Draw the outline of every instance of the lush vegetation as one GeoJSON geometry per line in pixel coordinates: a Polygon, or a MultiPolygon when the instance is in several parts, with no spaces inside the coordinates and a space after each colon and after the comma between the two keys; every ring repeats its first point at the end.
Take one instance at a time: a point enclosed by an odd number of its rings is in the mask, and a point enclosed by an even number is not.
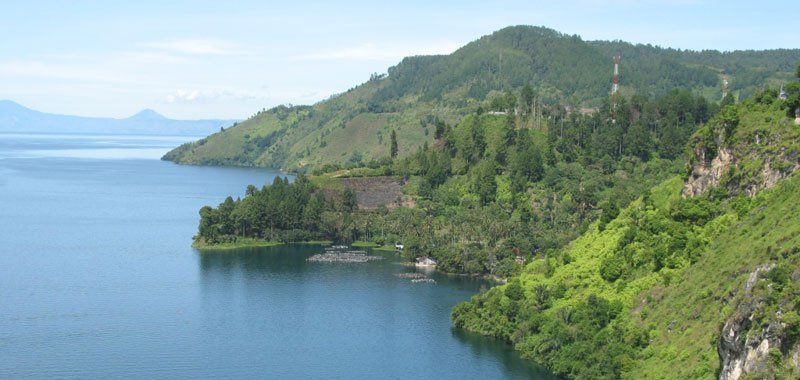
{"type": "Polygon", "coordinates": [[[390,136],[396,135],[398,157],[408,157],[425,144],[434,144],[434,124],[437,118],[453,125],[463,117],[480,110],[531,109],[538,114],[542,106],[567,105],[575,109],[583,107],[601,107],[609,92],[612,74],[612,54],[622,52],[621,76],[622,92],[630,96],[637,94],[645,98],[661,98],[677,87],[686,89],[713,101],[719,100],[722,74],[729,76],[733,94],[744,98],[766,83],[778,88],[779,82],[789,80],[800,57],[800,50],[745,51],[724,53],[713,51],[694,52],[618,42],[589,42],[545,28],[522,26],[506,28],[472,42],[449,55],[409,57],[388,70],[388,75],[373,75],[366,83],[312,106],[281,106],[259,112],[250,119],[196,142],[184,145],[167,154],[164,158],[181,163],[218,165],[266,166],[296,171],[319,169],[327,164],[342,167],[358,167],[388,155],[390,136]],[[515,107],[504,99],[507,92],[519,93],[526,84],[532,87],[515,107]]]}
{"type": "Polygon", "coordinates": [[[743,193],[752,195],[769,183],[781,178],[794,171],[798,162],[797,152],[800,151],[800,129],[793,122],[794,110],[800,106],[800,82],[794,81],[785,86],[788,97],[786,101],[779,100],[777,89],[766,89],[758,93],[752,98],[736,107],[727,107],[714,121],[703,126],[689,142],[696,154],[692,156],[689,168],[704,159],[708,162],[723,150],[736,159],[719,180],[719,184],[734,194],[743,193]]]}
{"type": "Polygon", "coordinates": [[[788,82],[786,101],[773,89],[760,90],[741,103],[732,94],[718,103],[708,101],[707,89],[715,86],[719,73],[703,63],[735,62],[721,66],[727,75],[740,75],[739,95],[747,94],[764,79],[788,79],[786,64],[798,51],[722,53],[677,51],[620,43],[586,42],[541,28],[508,28],[467,46],[450,56],[408,58],[385,77],[374,75],[367,84],[312,107],[283,107],[263,112],[237,127],[174,151],[172,158],[186,162],[269,165],[277,163],[314,168],[310,177],[300,174],[294,182],[279,178],[270,186],[248,188],[246,197],[202,209],[196,245],[211,246],[290,241],[329,240],[378,247],[404,243],[404,258],[433,257],[442,271],[500,276],[509,281],[457,306],[451,314],[456,327],[510,341],[518,351],[562,376],[577,378],[711,378],[720,374],[720,328],[733,318],[746,316],[740,332],[747,338],[767,336],[780,342],[769,351],[769,362],[752,376],[797,378],[798,370],[791,359],[800,355],[800,276],[799,203],[800,130],[789,117],[800,104],[800,83],[788,82]],[[344,176],[390,176],[401,179],[411,207],[360,208],[357,193],[340,179],[344,176]],[[623,50],[638,66],[629,73],[636,86],[608,98],[600,88],[605,79],[583,77],[581,62],[602,58],[611,49],[623,50]],[[742,68],[757,64],[781,71],[774,78],[742,68]],[[532,52],[545,56],[553,66],[540,66],[532,52]],[[494,57],[503,56],[504,66],[492,66],[494,57]],[[658,81],[650,81],[650,70],[660,72],[658,81]],[[745,281],[754,275],[757,281],[743,290],[745,281]],[[692,89],[671,90],[678,82],[692,89]],[[560,80],[570,75],[579,86],[560,80]],[[578,104],[596,105],[589,113],[578,104]],[[690,186],[694,196],[682,197],[690,186]],[[353,151],[366,145],[370,151],[353,151]]]}
{"type": "MultiPolygon", "coordinates": [[[[522,263],[562,246],[579,235],[598,216],[610,217],[648,188],[682,169],[681,149],[693,131],[716,112],[716,106],[686,91],[675,91],[659,99],[618,96],[606,102],[597,113],[590,115],[569,112],[559,106],[523,109],[517,114],[471,114],[453,127],[439,119],[433,121],[434,142],[401,159],[388,158],[372,162],[370,167],[349,170],[348,174],[392,175],[407,178],[405,192],[416,200],[417,208],[359,210],[350,192],[327,173],[309,179],[301,175],[292,185],[281,179],[259,191],[251,187],[243,200],[228,199],[215,209],[209,207],[202,210],[198,241],[208,244],[219,244],[243,238],[254,238],[272,241],[328,239],[343,242],[364,241],[387,246],[401,241],[406,247],[403,253],[408,259],[427,255],[437,260],[441,270],[458,273],[487,274],[506,277],[519,271],[522,263]]],[[[508,92],[502,97],[507,104],[516,105],[532,90],[525,86],[519,94],[508,92]]],[[[394,139],[388,139],[387,146],[395,147],[394,139]]]]}
{"type": "Polygon", "coordinates": [[[306,176],[300,175],[292,182],[285,178],[276,177],[272,184],[259,189],[252,185],[248,187],[244,198],[235,200],[228,196],[217,208],[206,206],[200,210],[200,221],[198,233],[195,237],[195,245],[199,247],[222,247],[246,245],[262,245],[268,242],[297,242],[340,238],[341,224],[347,224],[347,218],[357,207],[355,195],[352,191],[345,190],[333,197],[326,197],[306,176]]]}
{"type": "Polygon", "coordinates": [[[563,249],[550,251],[525,267],[521,274],[453,309],[455,326],[510,341],[524,355],[545,365],[561,376],[580,378],[715,378],[721,368],[717,350],[722,324],[739,313],[753,313],[753,320],[742,333],[744,337],[777,336],[782,345],[772,348],[766,365],[752,375],[758,378],[796,378],[799,370],[790,363],[798,349],[798,276],[800,226],[797,222],[800,180],[797,174],[768,191],[746,192],[776,185],[749,168],[769,164],[782,167],[781,176],[791,176],[800,153],[797,128],[785,118],[786,103],[776,99],[774,90],[766,90],[740,105],[726,107],[691,138],[692,150],[710,160],[722,149],[729,149],[736,158],[717,186],[696,197],[684,198],[680,196],[685,181],[677,176],[650,190],[615,216],[602,215],[586,232],[563,249]],[[758,266],[770,268],[760,275],[753,292],[743,292],[744,282],[758,266]]]}

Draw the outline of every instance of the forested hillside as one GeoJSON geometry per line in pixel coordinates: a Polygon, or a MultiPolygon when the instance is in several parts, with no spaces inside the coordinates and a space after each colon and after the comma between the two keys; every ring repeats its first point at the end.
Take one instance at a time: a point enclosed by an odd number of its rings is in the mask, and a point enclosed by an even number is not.
{"type": "Polygon", "coordinates": [[[599,219],[586,232],[563,249],[553,251],[527,265],[519,276],[455,308],[453,315],[455,326],[510,341],[523,354],[564,376],[579,378],[741,378],[797,378],[800,374],[797,359],[800,349],[800,249],[800,178],[795,173],[800,167],[800,128],[786,115],[797,107],[800,85],[795,82],[789,86],[790,101],[779,100],[775,90],[762,91],[741,105],[728,106],[692,136],[690,146],[693,156],[686,173],[652,188],[613,217],[599,219]]]}
{"type": "Polygon", "coordinates": [[[561,247],[586,229],[589,223],[600,215],[610,216],[649,188],[682,170],[684,161],[682,148],[696,129],[716,113],[718,106],[688,92],[676,90],[658,99],[617,96],[604,102],[597,113],[591,115],[569,112],[558,106],[544,108],[542,116],[525,109],[518,115],[470,114],[454,125],[435,119],[432,131],[434,141],[406,157],[373,162],[369,166],[307,178],[302,175],[294,185],[281,181],[261,189],[250,188],[243,200],[228,200],[215,209],[205,208],[201,213],[201,226],[197,239],[199,245],[217,244],[246,239],[277,241],[332,240],[342,242],[365,241],[378,245],[404,242],[406,259],[428,255],[438,261],[440,270],[458,273],[487,274],[506,277],[519,271],[522,263],[561,247]],[[403,191],[417,207],[359,209],[352,189],[345,186],[340,176],[392,176],[406,179],[403,191]],[[550,120],[551,126],[544,131],[525,127],[540,117],[550,120]]]}
{"type": "MultiPolygon", "coordinates": [[[[196,142],[184,145],[167,154],[164,159],[188,164],[264,166],[294,170],[318,169],[327,164],[339,167],[355,167],[390,156],[390,134],[396,133],[399,157],[410,156],[426,143],[434,144],[433,130],[436,119],[454,124],[467,115],[482,111],[519,112],[525,110],[541,115],[544,108],[558,105],[572,108],[601,107],[609,92],[612,75],[612,54],[622,52],[621,79],[623,94],[654,98],[663,97],[676,88],[686,89],[715,102],[720,97],[722,74],[729,76],[734,95],[746,96],[766,84],[775,84],[790,77],[795,63],[800,59],[800,50],[747,51],[724,53],[713,51],[693,52],[617,42],[588,41],[541,27],[517,26],[503,29],[473,42],[449,55],[408,57],[388,70],[388,75],[374,75],[367,82],[312,106],[277,107],[259,112],[248,120],[196,142]],[[508,97],[508,93],[518,94],[526,84],[531,89],[523,96],[508,97]]],[[[529,118],[530,127],[543,119],[529,118]]]]}
{"type": "MultiPolygon", "coordinates": [[[[271,186],[249,188],[245,197],[202,209],[196,244],[204,246],[239,242],[283,242],[321,239],[378,246],[404,243],[403,257],[409,260],[425,256],[436,260],[438,270],[454,273],[489,275],[509,281],[455,307],[452,317],[456,327],[506,340],[527,357],[537,361],[559,375],[574,378],[763,378],[798,378],[800,350],[800,240],[800,191],[800,125],[793,119],[800,105],[800,81],[788,78],[783,96],[774,88],[761,89],[740,103],[731,94],[717,103],[689,90],[674,89],[658,96],[635,91],[602,97],[595,112],[588,113],[556,103],[532,105],[538,91],[526,83],[518,91],[509,90],[466,113],[456,122],[433,114],[425,119],[431,140],[402,155],[402,132],[386,130],[386,155],[379,159],[351,160],[347,170],[329,163],[316,169],[311,177],[300,175],[294,183],[279,179],[271,186]],[[358,195],[341,177],[378,176],[402,183],[404,196],[413,200],[405,207],[359,209],[358,195]]],[[[303,117],[314,117],[317,108],[346,101],[344,96],[314,107],[286,108],[260,114],[261,118],[281,118],[301,126],[303,117]]],[[[372,94],[367,85],[354,90],[365,101],[392,88],[389,79],[376,79],[372,94]]],[[[386,91],[384,106],[398,96],[386,91]]],[[[273,132],[270,138],[280,139],[284,132],[273,132]]],[[[425,97],[436,99],[435,89],[425,97]]]]}

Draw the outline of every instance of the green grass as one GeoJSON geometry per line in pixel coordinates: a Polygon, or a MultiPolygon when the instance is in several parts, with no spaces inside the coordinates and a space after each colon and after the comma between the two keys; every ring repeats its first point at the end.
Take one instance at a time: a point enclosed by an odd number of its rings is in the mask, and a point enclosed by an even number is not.
{"type": "Polygon", "coordinates": [[[364,241],[356,241],[351,244],[352,247],[363,248],[376,248],[380,246],[377,243],[364,241]]]}
{"type": "Polygon", "coordinates": [[[385,246],[380,246],[373,248],[373,250],[378,251],[393,252],[397,252],[397,250],[394,246],[390,245],[383,245],[385,246]]]}
{"type": "Polygon", "coordinates": [[[342,181],[338,178],[336,178],[328,174],[317,176],[310,176],[309,178],[314,185],[321,189],[340,190],[338,191],[344,190],[344,185],[342,181]]]}
{"type": "Polygon", "coordinates": [[[201,251],[210,250],[230,250],[246,248],[269,247],[283,245],[286,243],[249,238],[239,238],[234,242],[230,242],[211,244],[204,243],[195,241],[192,245],[192,247],[201,251]]]}
{"type": "Polygon", "coordinates": [[[797,218],[800,213],[800,176],[796,175],[781,182],[776,188],[762,192],[754,199],[752,209],[711,242],[705,254],[668,286],[656,286],[641,294],[636,302],[645,305],[632,315],[640,324],[653,328],[650,335],[652,342],[630,370],[630,378],[636,378],[638,374],[648,374],[650,378],[715,378],[719,365],[719,360],[716,350],[716,340],[722,324],[731,312],[731,303],[724,302],[742,289],[744,282],[756,266],[786,258],[794,260],[790,255],[793,248],[800,246],[800,225],[797,218]],[[666,328],[675,321],[672,332],[666,328]]]}
{"type": "Polygon", "coordinates": [[[394,252],[398,250],[392,245],[380,245],[376,243],[372,242],[360,241],[356,241],[351,244],[352,247],[361,248],[369,248],[375,251],[394,252]]]}
{"type": "Polygon", "coordinates": [[[291,242],[285,244],[309,245],[329,245],[333,244],[333,242],[329,240],[309,240],[311,241],[291,242]]]}
{"type": "MultiPolygon", "coordinates": [[[[614,324],[621,327],[646,332],[648,342],[641,351],[634,351],[622,363],[621,377],[633,379],[645,378],[664,379],[690,378],[695,379],[714,379],[719,369],[719,359],[716,348],[719,332],[724,322],[733,312],[733,298],[739,297],[745,280],[757,266],[772,262],[796,268],[800,259],[797,253],[800,246],[800,175],[795,175],[780,182],[775,188],[763,191],[753,198],[732,198],[716,218],[689,233],[707,242],[696,262],[672,269],[665,268],[657,272],[640,272],[625,280],[606,281],[599,274],[604,260],[619,250],[618,242],[636,222],[631,213],[641,208],[642,200],[635,201],[601,231],[595,225],[565,248],[562,257],[569,257],[568,262],[557,264],[553,270],[547,260],[537,260],[526,266],[522,274],[511,281],[519,281],[529,302],[536,297],[536,286],[545,286],[549,289],[562,287],[563,294],[537,317],[537,321],[557,320],[593,294],[621,305],[622,309],[614,324]]],[[[511,340],[517,340],[515,329],[522,327],[523,340],[514,342],[524,355],[538,361],[542,354],[534,351],[542,346],[535,333],[525,331],[526,322],[513,322],[504,315],[510,301],[504,294],[508,285],[503,285],[475,298],[470,304],[459,305],[454,313],[457,325],[476,332],[511,340]]],[[[669,210],[678,201],[682,181],[672,178],[650,191],[651,204],[662,210],[669,210]]],[[[794,376],[798,370],[790,368],[791,355],[786,354],[770,370],[794,376]]],[[[774,316],[778,306],[768,306],[760,315],[774,316]]],[[[545,365],[558,365],[559,361],[550,359],[545,365]]],[[[763,326],[763,322],[756,322],[753,326],[763,326]]]]}
{"type": "Polygon", "coordinates": [[[207,251],[230,250],[245,248],[253,248],[278,246],[290,244],[309,245],[329,245],[333,243],[330,241],[322,240],[295,242],[281,242],[269,241],[261,239],[247,238],[243,238],[239,237],[235,242],[230,242],[211,244],[202,243],[195,241],[192,245],[192,247],[201,251],[207,251]]]}

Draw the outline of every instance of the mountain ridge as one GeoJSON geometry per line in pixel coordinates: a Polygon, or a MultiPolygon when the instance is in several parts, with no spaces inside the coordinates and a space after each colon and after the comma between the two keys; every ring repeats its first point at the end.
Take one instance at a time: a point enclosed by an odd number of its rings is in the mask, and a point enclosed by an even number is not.
{"type": "Polygon", "coordinates": [[[400,157],[410,154],[425,143],[434,143],[430,131],[436,118],[452,124],[462,117],[479,109],[501,111],[503,93],[531,84],[537,105],[565,105],[574,108],[600,106],[611,88],[613,52],[620,51],[622,55],[621,71],[622,93],[652,97],[662,96],[674,88],[685,88],[714,101],[721,98],[722,76],[729,76],[732,94],[747,97],[766,84],[773,84],[791,77],[792,64],[800,59],[800,49],[725,52],[711,51],[688,51],[615,41],[585,41],[576,35],[568,35],[545,27],[512,26],[479,38],[447,55],[407,57],[389,69],[387,75],[373,75],[368,81],[314,105],[289,107],[281,106],[261,111],[234,127],[180,147],[165,155],[164,159],[187,164],[262,166],[302,171],[329,165],[346,166],[388,156],[388,137],[392,130],[396,131],[400,157]]]}

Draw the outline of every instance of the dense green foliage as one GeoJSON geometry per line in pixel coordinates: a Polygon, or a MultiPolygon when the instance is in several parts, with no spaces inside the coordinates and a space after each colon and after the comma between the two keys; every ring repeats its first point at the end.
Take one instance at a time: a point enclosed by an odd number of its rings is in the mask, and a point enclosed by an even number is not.
{"type": "MultiPolygon", "coordinates": [[[[470,115],[452,128],[446,125],[432,148],[424,147],[408,158],[395,162],[392,172],[412,179],[412,191],[421,206],[419,227],[394,229],[403,242],[413,242],[404,253],[409,257],[430,256],[437,260],[441,270],[464,273],[489,273],[506,277],[520,268],[516,263],[561,246],[575,237],[600,213],[625,205],[646,189],[675,172],[678,166],[671,160],[679,155],[673,145],[682,146],[697,125],[706,121],[715,107],[687,92],[677,91],[657,100],[617,98],[594,115],[584,116],[555,107],[543,109],[549,125],[548,133],[517,128],[535,115],[510,116],[470,115]]],[[[380,234],[373,233],[370,237],[381,239],[380,234]]]]}
{"type": "Polygon", "coordinates": [[[276,242],[295,242],[313,240],[325,240],[339,237],[342,219],[357,209],[354,193],[345,190],[339,197],[327,199],[319,189],[304,176],[300,174],[293,183],[285,178],[276,177],[271,185],[258,189],[254,186],[248,186],[245,198],[233,200],[230,196],[216,208],[205,206],[200,211],[200,223],[195,241],[198,246],[216,245],[254,239],[276,242]]]}
{"type": "MultiPolygon", "coordinates": [[[[614,207],[582,235],[562,250],[555,250],[527,265],[520,275],[512,278],[507,285],[494,288],[453,309],[455,326],[510,341],[524,355],[542,363],[560,375],[577,378],[715,378],[719,369],[717,343],[722,323],[744,305],[755,314],[745,337],[760,334],[767,326],[781,338],[782,345],[770,352],[771,364],[755,376],[790,378],[799,375],[790,360],[798,348],[798,289],[799,237],[800,178],[796,175],[751,198],[737,190],[751,186],[756,179],[744,182],[736,174],[740,166],[732,166],[731,174],[701,196],[681,198],[682,179],[678,176],[654,188],[614,216],[614,207]],[[775,268],[764,274],[751,295],[741,291],[745,279],[758,265],[773,264],[775,268]]],[[[784,103],[775,99],[770,89],[743,104],[726,108],[690,139],[694,152],[730,149],[741,166],[758,159],[758,165],[781,162],[799,155],[797,128],[783,118],[784,103]],[[710,141],[703,135],[725,129],[727,138],[710,141]],[[763,133],[758,140],[754,133],[763,133]]]]}
{"type": "MultiPolygon", "coordinates": [[[[320,207],[327,212],[314,211],[310,214],[326,220],[335,216],[338,222],[319,225],[298,220],[294,215],[310,215],[299,211],[276,226],[262,224],[258,229],[228,229],[219,235],[231,240],[234,236],[279,240],[292,236],[302,239],[330,239],[344,242],[367,241],[381,245],[402,242],[406,248],[403,253],[408,259],[428,255],[438,262],[439,269],[449,272],[509,276],[520,270],[521,263],[565,244],[579,235],[598,214],[612,219],[618,210],[648,188],[680,170],[679,150],[674,147],[684,145],[695,128],[714,114],[716,106],[686,91],[675,91],[659,99],[615,97],[593,115],[583,115],[554,106],[515,115],[471,114],[454,126],[435,119],[433,146],[425,145],[406,158],[377,162],[370,172],[407,178],[406,193],[415,199],[418,208],[385,209],[356,211],[345,202],[320,207]],[[526,128],[534,117],[543,120],[538,124],[543,130],[526,128]]],[[[315,190],[304,185],[296,188],[280,182],[280,191],[268,187],[238,202],[228,201],[216,209],[263,208],[270,202],[257,202],[251,198],[278,196],[294,189],[301,193],[292,196],[302,204],[294,208],[301,209],[315,190]]],[[[517,94],[509,92],[503,97],[512,104],[527,96],[525,90],[517,94]]],[[[223,238],[210,235],[202,227],[199,236],[211,244],[223,238]]],[[[269,220],[281,216],[260,211],[269,220]]],[[[204,213],[211,215],[218,211],[208,208],[204,213]]],[[[326,183],[320,177],[315,177],[316,183],[326,183]]],[[[251,222],[230,222],[247,225],[251,222]]]]}
{"type": "Polygon", "coordinates": [[[693,209],[704,209],[715,203],[707,199],[681,201],[657,199],[664,194],[678,194],[681,181],[670,180],[647,197],[632,204],[601,230],[596,225],[562,251],[555,251],[527,266],[521,275],[504,287],[495,288],[454,309],[453,318],[455,326],[509,340],[526,356],[537,360],[558,374],[577,378],[615,378],[621,375],[625,366],[647,342],[647,331],[630,322],[627,316],[632,296],[689,265],[698,257],[705,244],[707,218],[695,217],[693,209]],[[524,296],[511,298],[508,291],[513,286],[521,286],[524,296]],[[658,207],[657,203],[667,203],[666,207],[658,207]]]}
{"type": "Polygon", "coordinates": [[[313,107],[281,107],[264,112],[236,127],[174,151],[170,157],[181,162],[256,165],[314,168],[315,177],[299,176],[293,184],[281,178],[260,190],[250,187],[245,198],[202,209],[197,243],[211,245],[246,239],[265,241],[331,240],[379,245],[404,244],[404,258],[432,257],[445,272],[494,275],[510,280],[454,308],[452,316],[456,327],[507,340],[523,354],[562,376],[578,378],[712,378],[720,369],[717,347],[721,326],[744,305],[754,314],[745,334],[780,333],[782,345],[770,351],[771,363],[758,374],[768,377],[798,377],[790,358],[800,354],[799,254],[800,177],[792,174],[800,165],[800,129],[788,118],[800,104],[800,83],[785,83],[788,100],[780,100],[776,89],[754,90],[767,83],[788,82],[800,51],[740,52],[690,52],[617,42],[587,42],[542,28],[514,27],[489,35],[447,56],[407,58],[385,76],[375,75],[365,84],[313,107]],[[405,193],[416,207],[359,209],[357,194],[336,179],[341,175],[402,177],[405,193]],[[621,50],[624,60],[622,93],[607,97],[606,57],[621,50]],[[734,94],[714,103],[721,73],[732,77],[734,94]],[[771,264],[752,292],[740,291],[749,273],[766,264],[771,264]],[[680,196],[691,184],[701,191],[696,197],[680,196]]]}
{"type": "MultiPolygon", "coordinates": [[[[388,75],[373,75],[366,83],[312,106],[278,107],[260,112],[244,122],[196,142],[182,145],[163,158],[182,163],[227,165],[266,166],[297,171],[330,165],[356,167],[389,155],[391,133],[395,130],[399,157],[411,155],[426,142],[432,145],[436,118],[453,124],[464,116],[481,110],[529,112],[539,115],[543,106],[602,107],[610,89],[613,53],[622,52],[621,75],[622,93],[630,96],[637,94],[644,98],[660,98],[676,88],[683,88],[713,101],[719,100],[722,73],[731,78],[732,99],[751,94],[766,82],[774,86],[792,77],[800,50],[742,51],[722,53],[714,51],[695,52],[616,42],[589,42],[545,28],[524,26],[516,26],[503,29],[468,44],[449,55],[408,57],[389,70],[388,75]],[[523,88],[525,96],[510,99],[507,92],[519,93],[523,88]]],[[[536,125],[539,119],[532,118],[529,122],[536,125]]]]}

